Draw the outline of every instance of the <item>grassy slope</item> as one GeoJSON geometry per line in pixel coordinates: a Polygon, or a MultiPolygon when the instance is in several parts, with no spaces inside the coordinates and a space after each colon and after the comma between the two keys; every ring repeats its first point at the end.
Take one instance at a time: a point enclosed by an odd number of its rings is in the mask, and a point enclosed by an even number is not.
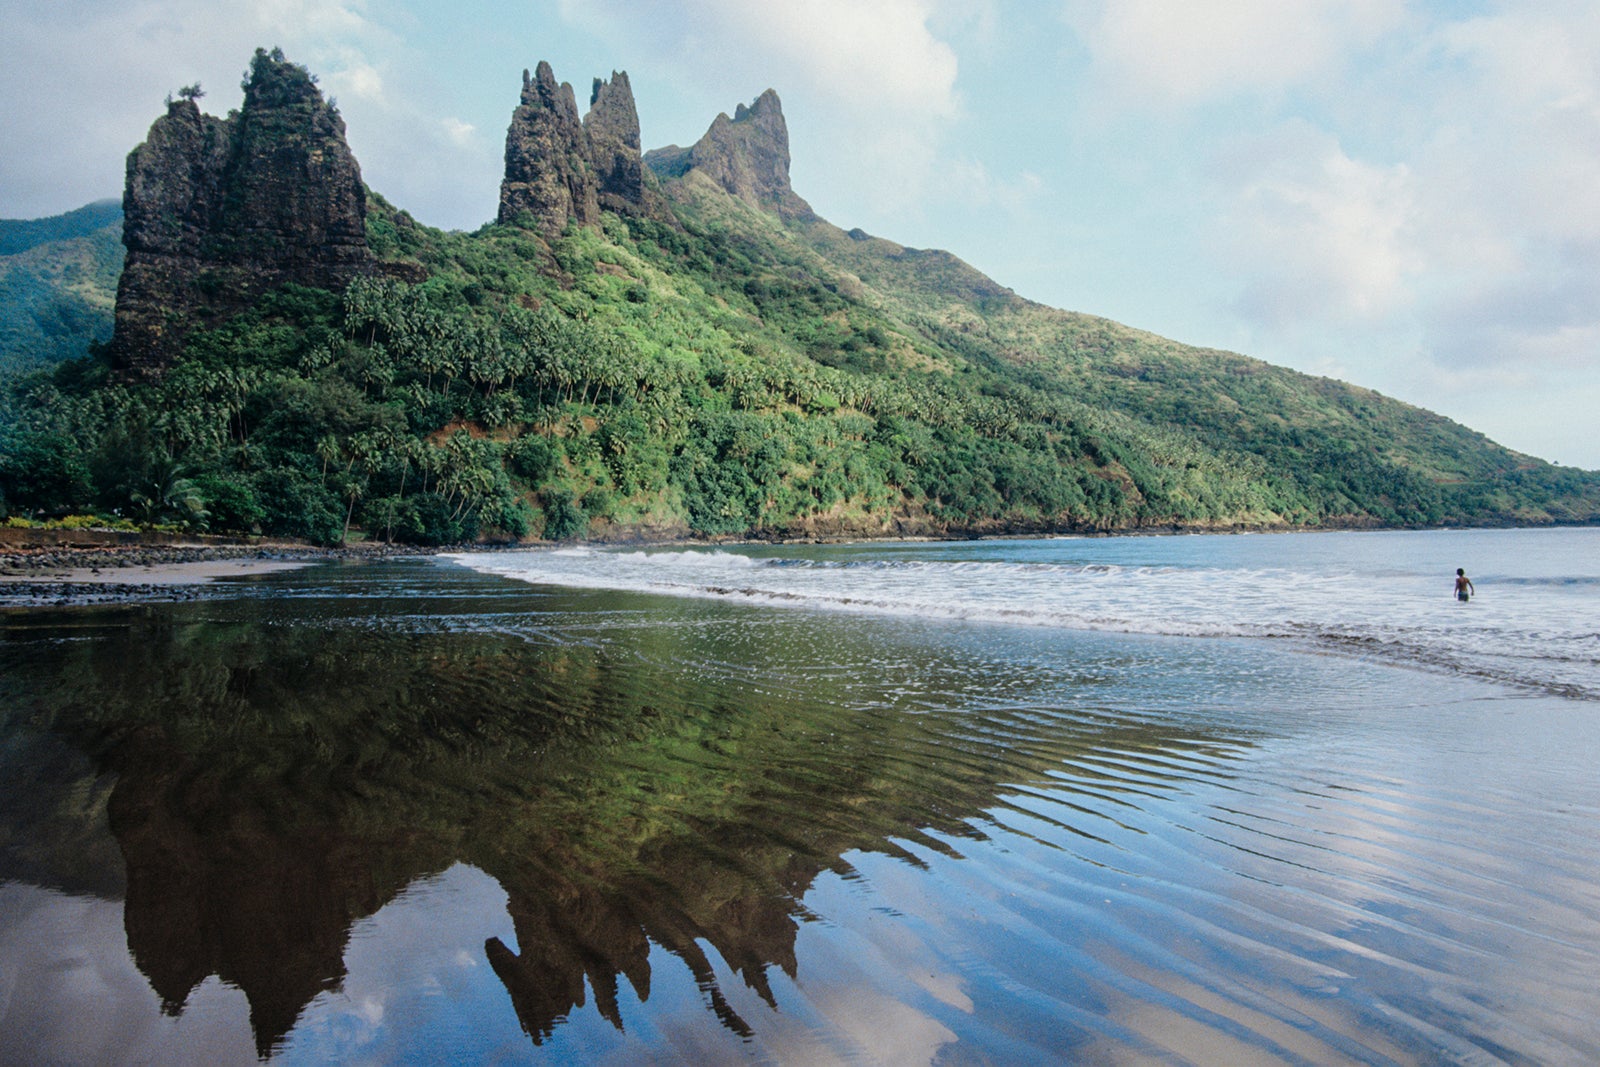
{"type": "Polygon", "coordinates": [[[861,377],[886,376],[903,383],[942,378],[967,393],[996,397],[1028,420],[1057,426],[1064,418],[1089,437],[1096,472],[1140,494],[1153,487],[1180,502],[1119,524],[1173,520],[1191,525],[1307,523],[1589,521],[1600,513],[1600,479],[1513,452],[1452,421],[1353,385],[1283,369],[1240,355],[1184,345],[1098,317],[1052,309],[1022,299],[945,252],[917,250],[817,222],[791,226],[726,196],[692,175],[672,187],[676,208],[692,234],[712,234],[739,258],[729,264],[692,255],[651,255],[652,245],[612,230],[580,239],[587,249],[566,255],[572,288],[548,294],[568,312],[614,326],[645,351],[694,363],[705,353],[736,362],[753,351],[769,362],[825,363],[861,377]],[[834,341],[874,339],[851,355],[766,310],[760,292],[785,286],[822,288],[838,306],[818,306],[815,321],[835,327],[834,341]],[[650,299],[632,305],[625,295],[629,285],[644,286],[650,299]],[[1183,515],[1185,481],[1197,485],[1192,511],[1183,515]]]}
{"type": "Polygon", "coordinates": [[[1385,521],[1592,521],[1600,509],[1600,478],[1514,452],[1449,419],[1351,384],[1281,368],[1239,354],[1189,346],[1099,317],[1054,309],[1025,300],[944,251],[912,249],[819,221],[790,228],[691,182],[678,190],[679,208],[702,225],[738,234],[751,248],[772,245],[772,257],[827,280],[906,332],[928,365],[956,373],[986,368],[1005,383],[1047,396],[1083,422],[1153,457],[1183,454],[1210,467],[1220,463],[1255,480],[1283,482],[1285,474],[1343,502],[1342,508],[1244,509],[1243,521],[1371,521],[1373,506],[1410,502],[1419,506],[1379,517],[1385,521]]]}
{"type": "Polygon", "coordinates": [[[1440,503],[1452,513],[1472,511],[1505,521],[1571,520],[1592,516],[1596,503],[1595,479],[1512,451],[1447,418],[1341,381],[1307,375],[1230,352],[1188,346],[1102,318],[1050,308],[1016,297],[946,253],[903,250],[887,241],[855,239],[824,223],[811,226],[805,238],[822,256],[855,272],[905,316],[918,317],[928,332],[978,359],[1009,365],[1046,390],[1063,392],[1095,408],[1132,414],[1147,424],[1167,427],[1223,452],[1248,453],[1279,469],[1310,465],[1314,476],[1358,496],[1386,482],[1424,493],[1436,486],[1440,503]],[[1570,499],[1532,506],[1522,489],[1542,489],[1570,499]]]}

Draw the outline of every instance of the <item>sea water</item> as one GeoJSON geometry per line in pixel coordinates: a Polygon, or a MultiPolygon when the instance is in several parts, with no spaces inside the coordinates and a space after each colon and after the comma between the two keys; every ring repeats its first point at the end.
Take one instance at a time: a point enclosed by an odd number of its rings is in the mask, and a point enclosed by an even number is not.
{"type": "Polygon", "coordinates": [[[775,1062],[1550,1063],[1600,1060],[1600,843],[1600,716],[1600,530],[1571,529],[1082,539],[673,549],[557,548],[306,570],[220,584],[199,602],[0,611],[0,1060],[7,1062],[775,1062]],[[1456,566],[1479,588],[1469,604],[1451,598],[1456,566]]]}
{"type": "Polygon", "coordinates": [[[1468,674],[1587,699],[1600,698],[1600,529],[1583,528],[1529,531],[1367,532],[1240,536],[1131,537],[679,550],[573,548],[455,558],[466,565],[536,584],[643,592],[828,611],[1033,627],[1206,638],[1239,637],[1271,640],[1314,651],[1359,655],[1426,670],[1468,674]],[[1464,569],[1479,593],[1464,605],[1453,598],[1455,568],[1464,569]]]}

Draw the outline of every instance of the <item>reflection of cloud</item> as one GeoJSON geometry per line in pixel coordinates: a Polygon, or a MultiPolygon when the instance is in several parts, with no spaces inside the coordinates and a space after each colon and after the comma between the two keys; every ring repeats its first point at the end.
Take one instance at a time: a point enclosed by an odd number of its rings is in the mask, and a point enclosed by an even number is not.
{"type": "Polygon", "coordinates": [[[321,994],[306,1007],[284,1045],[289,1058],[318,1062],[399,1062],[416,1053],[425,1035],[450,1033],[449,1045],[463,1062],[505,1061],[526,1055],[527,1043],[483,954],[482,945],[489,936],[513,940],[505,892],[493,878],[474,867],[458,863],[438,875],[415,881],[376,912],[352,926],[344,958],[347,974],[337,990],[321,994]]]}
{"type": "Polygon", "coordinates": [[[258,1063],[245,995],[211,977],[190,992],[187,1011],[176,1017],[164,1016],[158,999],[128,953],[121,904],[87,897],[75,897],[15,882],[0,885],[0,1034],[4,1034],[5,1053],[26,1051],[37,1062],[90,1063],[103,1061],[107,1050],[115,1050],[120,1062],[163,1063],[252,1064],[258,1063]]]}

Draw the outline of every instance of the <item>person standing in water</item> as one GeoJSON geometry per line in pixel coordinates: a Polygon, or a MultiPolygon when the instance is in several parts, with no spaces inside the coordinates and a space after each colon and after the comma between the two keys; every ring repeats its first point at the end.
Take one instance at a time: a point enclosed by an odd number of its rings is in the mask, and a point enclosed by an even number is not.
{"type": "Polygon", "coordinates": [[[1471,596],[1475,594],[1475,588],[1470,580],[1465,576],[1463,567],[1456,570],[1455,587],[1455,598],[1461,602],[1467,602],[1471,596]]]}

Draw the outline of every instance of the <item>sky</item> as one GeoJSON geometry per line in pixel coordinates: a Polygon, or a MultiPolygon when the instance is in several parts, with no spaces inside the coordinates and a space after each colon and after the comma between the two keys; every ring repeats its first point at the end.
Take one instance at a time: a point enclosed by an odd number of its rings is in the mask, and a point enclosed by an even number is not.
{"type": "Polygon", "coordinates": [[[337,101],[368,185],[427,224],[469,231],[494,217],[506,133],[525,69],[547,59],[585,107],[593,77],[629,73],[646,148],[693,143],[716,116],[775,88],[789,124],[793,187],[822,217],[912,246],[946,248],[1026,298],[1365,386],[1446,415],[1518,450],[1567,465],[1600,468],[1600,4],[1586,0],[661,0],[0,0],[0,218],[41,218],[121,193],[125,158],[179,87],[200,82],[203,109],[221,115],[240,103],[239,81],[255,48],[279,46],[337,101]]]}

